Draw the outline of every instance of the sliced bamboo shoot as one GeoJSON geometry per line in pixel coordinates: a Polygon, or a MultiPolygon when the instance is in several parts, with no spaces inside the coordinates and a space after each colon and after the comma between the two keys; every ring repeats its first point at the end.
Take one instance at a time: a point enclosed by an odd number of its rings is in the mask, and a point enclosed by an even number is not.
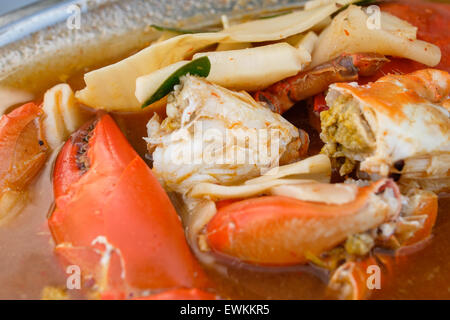
{"type": "Polygon", "coordinates": [[[68,84],[59,84],[46,92],[44,96],[43,109],[45,116],[43,122],[45,133],[45,135],[48,145],[54,150],[60,146],[68,137],[82,125],[85,120],[81,113],[80,108],[75,100],[74,93],[68,84]]]}
{"type": "Polygon", "coordinates": [[[223,32],[229,35],[232,42],[259,42],[280,40],[296,34],[302,33],[314,27],[328,17],[339,10],[343,6],[355,2],[355,0],[342,0],[338,1],[332,1],[325,5],[316,7],[309,10],[300,10],[287,14],[268,19],[261,19],[248,22],[231,26],[223,32]]]}
{"type": "Polygon", "coordinates": [[[295,75],[300,71],[311,61],[311,57],[308,51],[302,47],[297,49],[286,43],[278,43],[276,44],[247,49],[216,52],[199,53],[194,55],[194,59],[206,56],[210,59],[211,65],[211,70],[207,80],[230,89],[253,91],[265,88],[285,78],[295,75]]]}
{"type": "Polygon", "coordinates": [[[199,34],[183,34],[158,43],[153,44],[134,55],[117,63],[85,74],[86,87],[82,90],[76,93],[77,99],[81,102],[96,109],[101,109],[109,111],[137,111],[141,110],[141,104],[135,96],[137,78],[149,74],[179,61],[190,59],[192,55],[201,49],[226,39],[227,35],[219,33],[203,33],[199,34]]]}
{"type": "Polygon", "coordinates": [[[370,16],[359,7],[353,5],[336,16],[330,26],[325,29],[321,34],[313,52],[311,67],[317,66],[338,56],[344,52],[348,53],[371,52],[399,57],[407,58],[430,66],[434,66],[438,64],[441,58],[441,53],[439,47],[416,38],[416,28],[407,22],[389,14],[384,12],[380,12],[380,24],[371,23],[370,16]]]}

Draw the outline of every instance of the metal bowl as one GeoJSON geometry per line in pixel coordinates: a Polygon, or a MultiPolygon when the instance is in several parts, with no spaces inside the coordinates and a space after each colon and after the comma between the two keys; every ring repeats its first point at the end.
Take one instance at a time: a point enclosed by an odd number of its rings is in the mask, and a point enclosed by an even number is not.
{"type": "Polygon", "coordinates": [[[56,83],[63,81],[74,74],[127,55],[146,46],[158,35],[149,25],[153,24],[176,27],[200,28],[210,25],[218,24],[222,15],[226,15],[231,19],[239,19],[245,16],[253,16],[269,11],[277,11],[300,6],[306,1],[289,0],[112,0],[45,0],[15,12],[0,17],[0,85],[25,88],[32,92],[38,93],[56,83]]]}

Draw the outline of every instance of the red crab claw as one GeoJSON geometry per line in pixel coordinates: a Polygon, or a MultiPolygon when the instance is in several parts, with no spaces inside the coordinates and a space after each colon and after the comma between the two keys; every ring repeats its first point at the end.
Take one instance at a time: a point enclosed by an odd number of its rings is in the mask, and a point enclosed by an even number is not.
{"type": "Polygon", "coordinates": [[[49,220],[49,226],[56,244],[56,251],[66,263],[79,266],[86,281],[89,277],[95,281],[95,292],[106,295],[109,291],[118,298],[121,294],[127,298],[141,290],[203,287],[207,285],[207,280],[202,270],[194,258],[186,242],[180,220],[166,193],[145,163],[132,148],[110,116],[105,114],[97,118],[93,123],[86,125],[73,135],[63,148],[56,161],[54,172],[54,191],[56,208],[49,220]]]}
{"type": "Polygon", "coordinates": [[[418,189],[412,189],[411,191],[412,195],[408,197],[408,204],[401,220],[397,224],[397,230],[395,234],[395,238],[398,242],[400,246],[395,252],[395,257],[396,263],[401,264],[407,263],[409,255],[421,250],[428,245],[432,235],[432,230],[436,222],[438,211],[438,196],[432,192],[418,189]]]}
{"type": "Polygon", "coordinates": [[[397,231],[395,236],[401,247],[396,250],[393,254],[384,254],[378,253],[361,260],[353,261],[348,261],[335,270],[332,275],[328,285],[329,294],[340,299],[348,299],[357,300],[369,298],[372,292],[370,285],[370,278],[374,273],[374,269],[368,269],[374,266],[379,267],[380,277],[379,282],[380,286],[384,286],[389,279],[395,276],[395,268],[408,263],[408,255],[422,249],[427,243],[436,220],[438,209],[438,198],[434,193],[427,191],[415,189],[411,190],[412,196],[409,197],[407,206],[402,210],[403,220],[398,222],[397,231]],[[418,229],[414,229],[418,223],[421,225],[418,229]],[[413,222],[413,224],[404,223],[406,222],[413,222]],[[411,226],[415,227],[411,232],[411,226]]]}
{"type": "Polygon", "coordinates": [[[42,132],[40,121],[40,117],[42,114],[42,109],[33,103],[28,103],[6,115],[0,117],[0,159],[3,159],[0,163],[0,190],[7,187],[22,188],[32,179],[39,170],[45,161],[47,148],[42,132]]]}
{"type": "Polygon", "coordinates": [[[343,264],[333,272],[327,287],[328,295],[332,297],[344,300],[359,300],[368,299],[373,291],[378,289],[382,289],[386,283],[388,279],[392,274],[391,267],[394,262],[392,258],[381,253],[380,255],[370,256],[364,259],[356,261],[348,261],[343,264]]]}
{"type": "Polygon", "coordinates": [[[407,204],[402,209],[401,217],[397,223],[397,229],[394,237],[400,246],[399,248],[389,254],[377,253],[364,259],[346,262],[334,271],[329,282],[328,288],[332,296],[342,299],[350,299],[357,300],[369,298],[372,292],[370,285],[370,277],[374,274],[374,269],[370,270],[369,267],[379,267],[380,277],[379,282],[380,286],[384,286],[388,280],[395,276],[395,272],[398,267],[408,263],[408,255],[422,249],[426,246],[430,237],[432,229],[436,221],[438,209],[438,197],[433,192],[416,189],[413,189],[409,194],[407,204]]]}
{"type": "Polygon", "coordinates": [[[417,199],[417,206],[413,210],[410,217],[417,217],[422,216],[426,218],[421,228],[414,233],[412,237],[406,240],[401,246],[408,246],[413,245],[427,239],[431,234],[437,218],[438,210],[438,196],[432,192],[427,191],[423,190],[416,190],[417,194],[415,195],[417,199]]]}
{"type": "MultiPolygon", "coordinates": [[[[356,188],[353,200],[342,204],[330,204],[305,201],[285,196],[264,196],[236,202],[220,207],[207,225],[205,233],[207,244],[212,251],[232,257],[248,263],[264,265],[288,265],[306,263],[308,254],[318,255],[333,248],[346,239],[349,235],[368,230],[394,218],[399,214],[401,207],[400,193],[395,183],[387,179],[382,179],[366,187],[356,188]]],[[[326,188],[333,188],[337,186],[327,184],[326,188]]]]}
{"type": "Polygon", "coordinates": [[[7,115],[3,115],[0,119],[0,219],[5,218],[5,215],[11,212],[15,204],[19,201],[24,190],[46,162],[48,147],[43,136],[43,132],[41,122],[42,109],[34,103],[28,103],[16,109],[7,115]]]}

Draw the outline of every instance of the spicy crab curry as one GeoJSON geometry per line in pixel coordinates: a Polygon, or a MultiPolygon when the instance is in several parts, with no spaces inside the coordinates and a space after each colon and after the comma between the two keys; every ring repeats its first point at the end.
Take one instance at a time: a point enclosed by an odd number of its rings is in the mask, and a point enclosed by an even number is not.
{"type": "Polygon", "coordinates": [[[24,298],[63,299],[361,299],[450,298],[450,201],[450,55],[450,5],[418,1],[387,1],[374,6],[348,0],[311,0],[297,10],[245,21],[227,21],[218,32],[194,32],[158,27],[160,38],[148,47],[116,63],[80,75],[75,75],[66,82],[50,88],[36,101],[30,101],[27,88],[10,88],[0,125],[0,297],[10,299],[24,298]],[[373,272],[379,273],[372,286],[367,285],[373,272]],[[66,280],[78,272],[80,282],[66,280]]]}

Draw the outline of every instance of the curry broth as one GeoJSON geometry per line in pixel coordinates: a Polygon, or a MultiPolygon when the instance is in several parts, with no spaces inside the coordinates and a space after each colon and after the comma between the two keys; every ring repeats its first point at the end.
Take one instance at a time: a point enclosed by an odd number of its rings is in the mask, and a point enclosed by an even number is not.
{"type": "MultiPolygon", "coordinates": [[[[54,155],[49,157],[47,164],[29,189],[29,201],[21,213],[6,225],[0,227],[0,295],[0,299],[41,299],[43,287],[50,286],[65,288],[67,276],[53,253],[54,244],[47,223],[47,216],[53,205],[53,197],[51,177],[54,155]]],[[[394,264],[389,273],[383,273],[382,277],[387,277],[380,290],[374,290],[371,299],[450,299],[450,196],[445,194],[440,197],[438,218],[431,238],[421,249],[409,254],[394,264]]],[[[224,298],[239,299],[321,299],[328,298],[325,291],[328,278],[327,273],[314,267],[304,266],[285,268],[264,269],[237,263],[227,264],[227,275],[212,269],[206,270],[214,283],[216,292],[224,298]]],[[[114,118],[132,145],[146,161],[146,145],[142,138],[146,135],[146,124],[152,115],[152,110],[141,113],[113,113],[114,118]]],[[[311,142],[310,155],[317,154],[320,150],[322,143],[316,130],[312,127],[306,106],[301,103],[284,114],[288,120],[298,127],[306,130],[310,135],[311,142]]],[[[84,72],[75,75],[67,81],[75,91],[84,87],[83,77],[84,72]]],[[[79,292],[73,291],[68,294],[73,298],[84,298],[79,292]]],[[[86,114],[93,114],[92,110],[85,108],[86,114]]],[[[34,94],[42,99],[43,92],[34,94]]],[[[107,65],[115,61],[108,61],[103,64],[107,65]]],[[[95,69],[103,65],[97,65],[90,69],[95,69]]],[[[114,60],[122,60],[122,56],[114,60]]]]}
{"type": "MultiPolygon", "coordinates": [[[[29,203],[20,215],[6,225],[0,228],[0,269],[0,299],[40,299],[43,288],[47,286],[65,287],[66,275],[53,253],[54,244],[47,224],[47,215],[51,209],[53,201],[51,179],[53,156],[49,158],[46,166],[30,188],[29,195],[29,203]]],[[[413,299],[450,298],[450,217],[448,213],[450,206],[450,196],[442,195],[440,199],[439,216],[433,232],[433,236],[423,249],[408,255],[403,262],[394,265],[392,273],[382,275],[389,278],[382,289],[373,292],[372,299],[413,299]]],[[[325,291],[328,278],[327,272],[313,267],[303,266],[288,268],[264,269],[237,263],[227,264],[227,276],[212,269],[207,270],[215,285],[216,291],[220,296],[235,299],[319,299],[328,298],[325,291]]],[[[114,114],[114,118],[127,136],[131,144],[137,149],[141,156],[145,158],[145,144],[142,137],[146,135],[145,125],[152,113],[146,112],[143,114],[114,114]]],[[[317,154],[322,146],[318,133],[309,124],[307,108],[304,104],[299,104],[286,113],[285,117],[295,125],[304,129],[310,134],[311,142],[310,155],[317,154]]],[[[82,297],[79,292],[73,291],[69,293],[73,299],[82,297]]],[[[78,87],[75,82],[70,81],[73,86],[78,87]]]]}

